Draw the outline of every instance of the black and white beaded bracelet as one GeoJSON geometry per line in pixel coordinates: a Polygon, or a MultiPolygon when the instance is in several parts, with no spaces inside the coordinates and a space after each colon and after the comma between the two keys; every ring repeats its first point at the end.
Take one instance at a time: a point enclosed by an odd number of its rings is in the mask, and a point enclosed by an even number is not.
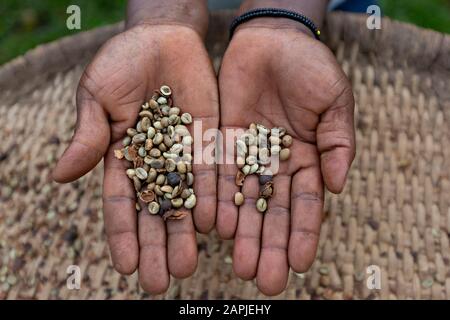
{"type": "Polygon", "coordinates": [[[287,18],[301,23],[311,30],[317,40],[320,40],[320,35],[321,33],[312,20],[302,14],[289,10],[277,8],[258,8],[246,12],[239,16],[234,19],[230,26],[230,39],[231,39],[235,30],[239,25],[248,21],[254,18],[263,17],[274,17],[287,18]]]}

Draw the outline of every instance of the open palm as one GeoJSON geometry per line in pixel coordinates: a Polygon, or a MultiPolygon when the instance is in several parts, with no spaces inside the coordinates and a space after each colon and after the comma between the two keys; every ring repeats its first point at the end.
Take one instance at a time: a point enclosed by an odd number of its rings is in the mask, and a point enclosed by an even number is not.
{"type": "MultiPolygon", "coordinates": [[[[214,165],[194,165],[193,170],[199,182],[193,186],[198,199],[193,215],[181,220],[174,220],[164,223],[161,217],[148,214],[146,206],[137,216],[135,205],[135,193],[131,182],[125,174],[128,163],[114,158],[112,150],[121,148],[121,141],[129,127],[134,127],[141,104],[150,98],[154,90],[167,83],[174,91],[174,104],[193,115],[194,120],[202,120],[203,130],[218,127],[218,95],[215,75],[201,38],[193,29],[184,26],[166,25],[139,25],[114,37],[103,46],[83,74],[77,93],[77,104],[78,116],[76,132],[70,145],[63,155],[53,173],[55,180],[61,182],[73,181],[91,170],[104,157],[104,178],[103,203],[105,226],[114,266],[120,273],[129,274],[138,269],[140,282],[145,290],[152,293],[160,293],[168,289],[170,274],[178,278],[185,278],[194,272],[197,264],[197,248],[194,223],[198,231],[207,232],[214,226],[216,206],[216,174],[214,165]],[[208,185],[208,188],[198,188],[199,183],[208,185]]],[[[194,149],[201,147],[196,144],[194,135],[194,149]]]]}
{"type": "Polygon", "coordinates": [[[318,243],[323,208],[324,182],[330,191],[337,193],[343,189],[348,169],[354,157],[353,106],[354,102],[350,84],[328,48],[308,35],[298,30],[243,26],[235,34],[225,54],[220,72],[219,85],[221,104],[221,129],[225,134],[227,128],[247,128],[252,121],[271,127],[285,127],[294,138],[290,160],[280,163],[280,171],[274,178],[274,195],[270,200],[267,212],[263,215],[256,210],[255,205],[259,189],[257,176],[248,176],[242,189],[247,201],[238,209],[232,201],[232,196],[238,189],[234,182],[237,167],[233,165],[221,165],[219,171],[217,230],[220,236],[227,239],[234,238],[233,269],[240,278],[248,280],[256,277],[259,289],[265,294],[272,295],[280,293],[287,284],[289,266],[297,272],[305,272],[313,262],[318,243]]]}

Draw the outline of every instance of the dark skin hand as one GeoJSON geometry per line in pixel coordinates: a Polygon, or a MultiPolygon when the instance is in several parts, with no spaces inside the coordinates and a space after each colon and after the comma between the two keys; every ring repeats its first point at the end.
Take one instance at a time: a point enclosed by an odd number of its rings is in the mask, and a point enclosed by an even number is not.
{"type": "Polygon", "coordinates": [[[203,6],[191,13],[181,1],[167,1],[152,8],[152,1],[130,1],[126,31],[109,40],[99,51],[86,69],[80,81],[77,93],[77,104],[78,116],[76,132],[70,145],[62,156],[53,172],[54,179],[59,182],[70,182],[90,171],[103,157],[104,163],[103,204],[105,228],[115,269],[122,274],[132,274],[137,268],[141,285],[145,291],[156,294],[166,291],[169,285],[169,274],[177,278],[189,277],[195,270],[197,263],[197,248],[195,227],[201,232],[209,232],[214,226],[216,207],[216,171],[213,165],[194,165],[193,169],[198,181],[211,187],[205,188],[194,187],[197,198],[197,204],[192,213],[182,220],[163,221],[161,217],[148,214],[146,206],[137,215],[135,207],[136,200],[133,185],[124,172],[129,166],[128,162],[114,158],[113,150],[119,149],[127,128],[134,127],[141,104],[150,98],[154,90],[165,84],[170,85],[174,94],[174,104],[180,106],[183,111],[191,113],[195,120],[202,120],[203,130],[218,127],[218,93],[215,74],[203,43],[207,22],[205,17],[206,5],[203,1],[188,1],[190,5],[203,6]],[[199,23],[190,23],[189,16],[199,23]],[[149,16],[144,13],[152,12],[153,16],[149,16]],[[165,10],[171,14],[165,15],[165,10]]]}
{"type": "MultiPolygon", "coordinates": [[[[331,52],[325,45],[315,39],[310,31],[287,19],[260,18],[246,23],[238,27],[224,56],[219,78],[219,88],[221,103],[221,128],[224,133],[226,128],[247,128],[250,122],[260,123],[269,127],[284,126],[294,139],[289,160],[281,163],[279,172],[274,178],[274,196],[269,200],[268,211],[263,215],[256,210],[255,201],[258,196],[258,181],[255,175],[246,179],[242,190],[247,200],[238,209],[232,201],[232,195],[239,189],[233,181],[237,169],[235,165],[220,165],[219,170],[217,230],[223,239],[234,238],[233,267],[236,275],[245,280],[256,278],[257,287],[266,295],[280,294],[286,287],[290,267],[297,272],[306,272],[313,263],[318,244],[324,198],[324,184],[331,192],[338,193],[343,189],[347,173],[355,154],[355,142],[353,124],[354,101],[350,84],[331,52]]],[[[304,8],[288,6],[280,1],[251,1],[244,4],[245,11],[254,7],[267,7],[280,6],[307,14],[308,6],[315,6],[312,1],[303,1],[304,8]]],[[[319,20],[316,11],[309,14],[319,20]]],[[[316,5],[321,1],[314,0],[316,5]]]]}

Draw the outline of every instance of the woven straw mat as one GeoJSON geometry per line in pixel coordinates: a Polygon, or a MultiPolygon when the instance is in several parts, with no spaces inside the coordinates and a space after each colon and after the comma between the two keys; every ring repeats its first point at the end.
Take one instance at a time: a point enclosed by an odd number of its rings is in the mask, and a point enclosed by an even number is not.
{"type": "MultiPolygon", "coordinates": [[[[326,41],[352,82],[356,101],[357,154],[342,195],[327,194],[317,260],[306,274],[290,274],[288,288],[275,299],[374,299],[381,298],[450,299],[450,256],[449,245],[450,223],[450,84],[450,36],[383,19],[382,30],[367,30],[365,16],[336,13],[329,15],[325,29],[326,41]],[[368,289],[366,283],[370,264],[381,268],[381,289],[368,289]]],[[[59,185],[50,181],[51,169],[70,140],[76,119],[74,93],[84,66],[104,41],[122,29],[122,23],[78,34],[37,48],[0,68],[0,298],[77,299],[119,299],[164,298],[204,299],[267,298],[257,290],[254,281],[240,281],[232,272],[231,259],[232,241],[219,241],[215,233],[199,236],[199,264],[195,275],[185,280],[173,280],[167,294],[149,297],[139,286],[136,274],[125,278],[113,270],[104,233],[101,208],[102,165],[72,184],[59,185]],[[81,290],[69,290],[66,285],[67,276],[66,269],[69,265],[80,265],[82,275],[81,290]]],[[[227,42],[227,27],[232,16],[231,12],[214,13],[208,38],[208,47],[217,68],[227,42]]]]}

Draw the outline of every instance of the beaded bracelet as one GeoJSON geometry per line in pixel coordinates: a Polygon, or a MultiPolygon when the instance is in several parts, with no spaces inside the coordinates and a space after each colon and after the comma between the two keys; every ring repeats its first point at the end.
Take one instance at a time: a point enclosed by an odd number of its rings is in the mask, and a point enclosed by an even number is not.
{"type": "Polygon", "coordinates": [[[254,18],[261,17],[278,17],[287,18],[301,23],[310,29],[313,34],[317,40],[320,40],[320,36],[321,32],[315,25],[313,21],[307,17],[297,12],[284,9],[276,8],[259,8],[248,11],[234,19],[230,26],[230,39],[231,39],[236,28],[241,24],[250,20],[254,18]]]}

